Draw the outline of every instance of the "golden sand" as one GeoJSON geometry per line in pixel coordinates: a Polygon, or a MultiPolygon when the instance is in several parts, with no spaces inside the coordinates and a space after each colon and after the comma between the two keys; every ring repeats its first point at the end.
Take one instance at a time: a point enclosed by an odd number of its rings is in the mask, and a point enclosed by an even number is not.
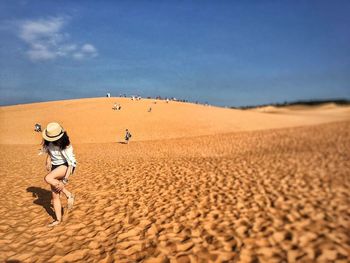
{"type": "Polygon", "coordinates": [[[135,101],[117,98],[103,98],[0,107],[0,216],[0,261],[13,260],[24,262],[256,262],[328,262],[348,262],[350,254],[350,112],[348,107],[323,107],[274,110],[274,112],[243,111],[181,103],[149,100],[135,101]],[[60,121],[71,137],[79,165],[68,186],[77,196],[75,208],[64,216],[64,223],[50,230],[46,225],[52,220],[53,210],[51,206],[49,188],[42,179],[46,174],[43,155],[38,155],[40,147],[40,135],[32,131],[36,122],[46,125],[50,121],[60,121]],[[131,143],[127,145],[118,142],[122,140],[125,128],[129,128],[133,135],[131,143]],[[122,111],[112,111],[114,100],[122,105],[122,111]],[[152,112],[146,112],[151,104],[152,112]]]}
{"type": "Polygon", "coordinates": [[[319,124],[350,119],[350,107],[320,107],[309,110],[306,106],[304,111],[298,110],[288,110],[288,114],[284,114],[284,109],[277,109],[282,114],[275,114],[260,112],[253,110],[238,110],[170,101],[168,104],[164,101],[146,99],[139,101],[132,101],[128,98],[95,98],[91,99],[70,100],[12,106],[0,107],[0,122],[2,127],[0,131],[0,144],[38,144],[41,139],[40,134],[33,132],[35,122],[44,126],[48,123],[54,121],[61,123],[68,132],[74,144],[83,143],[115,142],[122,139],[126,128],[130,129],[133,134],[133,141],[139,141],[189,137],[214,134],[290,127],[319,124]],[[119,111],[112,110],[115,101],[120,104],[123,108],[119,111]],[[147,111],[152,106],[152,112],[147,111]]]}

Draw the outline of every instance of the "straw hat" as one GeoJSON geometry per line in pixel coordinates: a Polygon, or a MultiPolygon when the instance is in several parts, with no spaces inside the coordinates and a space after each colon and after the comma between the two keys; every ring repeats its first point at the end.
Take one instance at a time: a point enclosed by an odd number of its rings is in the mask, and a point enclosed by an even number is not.
{"type": "Polygon", "coordinates": [[[48,124],[46,129],[42,132],[42,137],[47,141],[53,142],[59,139],[63,136],[64,132],[64,130],[60,124],[53,122],[48,124]]]}

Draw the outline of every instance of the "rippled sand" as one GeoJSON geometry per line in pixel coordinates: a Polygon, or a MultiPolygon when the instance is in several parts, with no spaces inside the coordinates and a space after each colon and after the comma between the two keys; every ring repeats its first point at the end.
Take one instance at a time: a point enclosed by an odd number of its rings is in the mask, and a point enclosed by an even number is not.
{"type": "Polygon", "coordinates": [[[74,143],[79,166],[68,187],[78,196],[73,211],[65,212],[63,224],[51,229],[45,226],[52,220],[53,210],[51,205],[49,187],[42,181],[45,175],[44,156],[39,154],[40,144],[0,144],[0,261],[15,260],[26,262],[266,262],[349,262],[350,249],[350,120],[332,123],[301,127],[256,131],[252,131],[149,141],[133,141],[128,145],[116,142],[102,143],[74,143]]]}

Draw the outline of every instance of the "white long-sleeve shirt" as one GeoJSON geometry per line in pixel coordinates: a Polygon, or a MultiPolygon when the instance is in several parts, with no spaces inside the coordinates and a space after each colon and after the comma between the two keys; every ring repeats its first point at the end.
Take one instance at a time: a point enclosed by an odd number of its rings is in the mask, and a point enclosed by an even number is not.
{"type": "Polygon", "coordinates": [[[73,147],[71,145],[67,146],[64,150],[60,150],[59,147],[55,146],[51,143],[50,143],[46,150],[50,155],[51,159],[51,164],[54,165],[61,165],[65,163],[68,163],[69,166],[77,167],[77,162],[73,151],[73,147]]]}

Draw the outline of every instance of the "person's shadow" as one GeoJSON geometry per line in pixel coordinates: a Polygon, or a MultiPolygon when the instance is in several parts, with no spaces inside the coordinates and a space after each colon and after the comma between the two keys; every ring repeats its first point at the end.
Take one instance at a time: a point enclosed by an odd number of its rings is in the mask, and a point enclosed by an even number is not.
{"type": "Polygon", "coordinates": [[[51,191],[38,187],[31,186],[33,187],[27,187],[27,192],[33,193],[32,194],[32,196],[37,199],[32,202],[43,207],[50,216],[54,219],[55,219],[55,214],[53,208],[52,210],[51,201],[51,195],[52,195],[51,191]]]}

